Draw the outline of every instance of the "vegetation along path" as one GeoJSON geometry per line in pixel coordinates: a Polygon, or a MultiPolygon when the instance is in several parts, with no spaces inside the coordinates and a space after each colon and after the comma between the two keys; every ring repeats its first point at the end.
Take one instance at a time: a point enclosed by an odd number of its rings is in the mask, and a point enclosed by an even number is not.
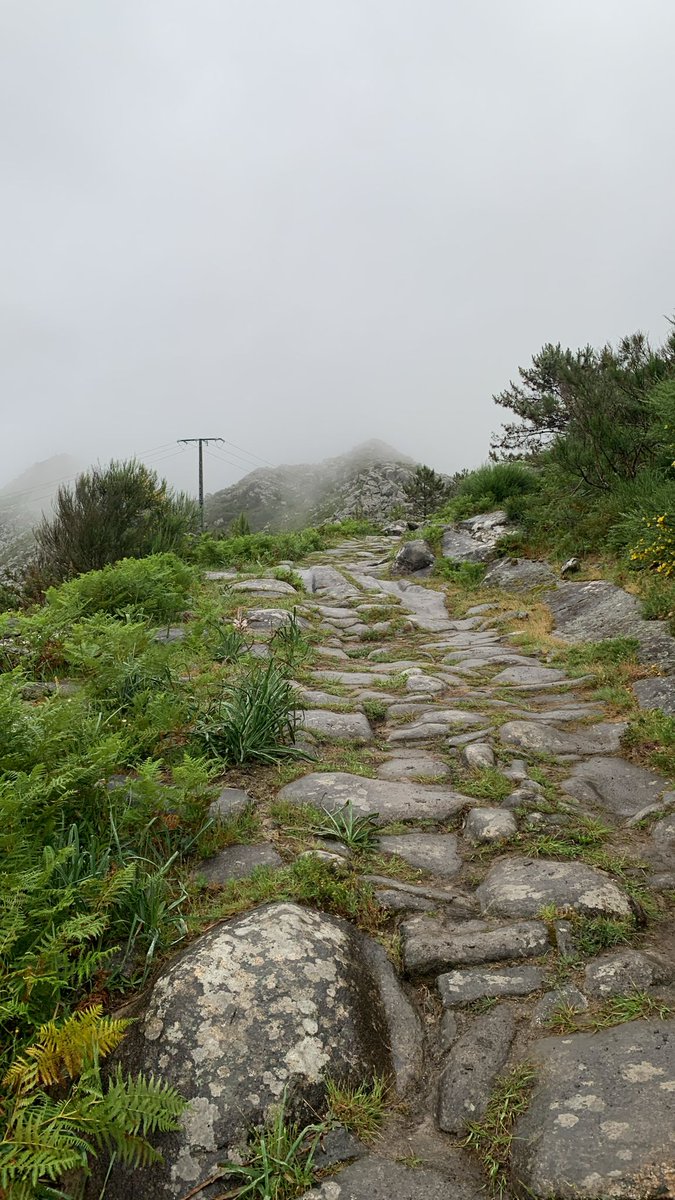
{"type": "MultiPolygon", "coordinates": [[[[640,1199],[675,1196],[675,941],[668,917],[674,894],[675,798],[667,779],[632,755],[611,675],[624,678],[631,647],[620,640],[573,650],[551,635],[552,616],[538,594],[464,590],[427,577],[418,582],[391,574],[392,537],[363,537],[310,556],[302,566],[257,578],[227,570],[209,573],[229,654],[251,660],[282,656],[296,690],[295,741],[281,760],[231,767],[222,778],[208,856],[190,867],[192,940],[163,966],[132,1011],[136,1020],[116,1053],[124,1068],[163,1078],[190,1102],[177,1127],[157,1139],[165,1160],[133,1171],[134,1195],[180,1200],[251,1195],[328,1200],[479,1200],[486,1190],[515,1197],[640,1199]]],[[[129,1197],[129,1169],[98,1161],[88,1196],[129,1197]]],[[[180,624],[162,636],[181,641],[180,624]]]]}

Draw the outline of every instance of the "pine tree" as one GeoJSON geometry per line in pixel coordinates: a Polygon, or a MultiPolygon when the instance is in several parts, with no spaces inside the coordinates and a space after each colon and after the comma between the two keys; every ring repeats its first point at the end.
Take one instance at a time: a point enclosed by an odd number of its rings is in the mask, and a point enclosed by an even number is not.
{"type": "Polygon", "coordinates": [[[413,509],[426,520],[429,515],[439,507],[447,492],[447,486],[444,480],[431,467],[421,465],[416,468],[403,490],[407,500],[413,509]]]}

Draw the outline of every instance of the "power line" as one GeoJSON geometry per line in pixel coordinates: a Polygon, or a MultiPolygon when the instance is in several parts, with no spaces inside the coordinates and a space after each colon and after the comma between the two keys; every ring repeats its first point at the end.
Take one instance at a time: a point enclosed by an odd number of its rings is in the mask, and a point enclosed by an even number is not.
{"type": "Polygon", "coordinates": [[[204,526],[204,485],[203,462],[203,448],[205,444],[208,448],[209,442],[220,442],[224,440],[219,437],[196,437],[190,438],[178,439],[178,443],[187,445],[197,443],[198,447],[198,482],[199,494],[200,526],[203,532],[204,526]]]}

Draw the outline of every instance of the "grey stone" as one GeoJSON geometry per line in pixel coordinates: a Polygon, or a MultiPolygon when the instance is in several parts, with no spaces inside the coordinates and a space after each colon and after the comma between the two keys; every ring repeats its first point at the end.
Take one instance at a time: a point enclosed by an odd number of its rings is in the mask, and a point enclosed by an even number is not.
{"type": "Polygon", "coordinates": [[[471,1179],[471,1172],[463,1172],[455,1179],[450,1180],[435,1170],[408,1167],[387,1159],[368,1156],[348,1166],[337,1175],[325,1181],[302,1196],[299,1200],[392,1200],[394,1196],[398,1200],[481,1200],[478,1182],[471,1179]]]}
{"type": "Polygon", "coordinates": [[[477,769],[494,766],[495,762],[494,750],[486,743],[479,742],[467,745],[462,751],[461,758],[465,766],[477,769]]]}
{"type": "Polygon", "coordinates": [[[675,639],[670,635],[667,621],[647,621],[642,616],[640,603],[637,598],[605,580],[577,583],[563,583],[545,596],[556,621],[556,635],[567,641],[575,644],[620,637],[635,638],[639,644],[638,658],[645,663],[657,664],[667,672],[675,670],[675,639]]]}
{"type": "Polygon", "coordinates": [[[565,562],[560,569],[560,577],[564,579],[569,575],[581,569],[581,562],[579,558],[575,556],[573,556],[565,562]]]}
{"type": "Polygon", "coordinates": [[[420,1079],[422,1068],[423,1036],[421,1021],[416,1011],[402,990],[395,971],[383,947],[375,941],[364,939],[362,945],[364,961],[372,976],[385,1014],[387,1028],[389,1032],[388,1047],[397,1092],[402,1096],[420,1079]]]}
{"type": "Polygon", "coordinates": [[[656,822],[651,831],[651,839],[658,844],[664,843],[668,845],[675,842],[675,813],[672,813],[656,822]]]}
{"type": "MultiPolygon", "coordinates": [[[[256,632],[274,632],[278,629],[290,623],[293,619],[293,613],[284,609],[270,608],[250,608],[245,615],[250,630],[256,632]]],[[[307,622],[303,617],[295,617],[300,627],[307,627],[307,622]]]]}
{"type": "Polygon", "coordinates": [[[232,584],[231,591],[237,593],[251,593],[257,595],[270,595],[274,596],[297,595],[297,589],[288,583],[270,578],[262,578],[260,579],[250,579],[232,584]]]}
{"type": "Polygon", "coordinates": [[[382,825],[392,821],[445,820],[472,802],[468,798],[450,789],[441,786],[400,782],[391,782],[343,773],[319,773],[310,773],[286,785],[278,794],[279,799],[302,805],[308,803],[334,813],[351,800],[355,812],[360,815],[377,815],[382,825]]]}
{"type": "Polygon", "coordinates": [[[483,739],[491,731],[487,728],[482,728],[476,731],[457,735],[447,738],[446,745],[452,748],[457,747],[461,747],[472,742],[483,739]]]}
{"type": "Polygon", "coordinates": [[[227,581],[237,578],[238,574],[237,570],[214,570],[205,573],[205,578],[207,581],[218,582],[227,581]]]}
{"type": "Polygon", "coordinates": [[[435,556],[425,541],[421,539],[406,541],[395,556],[392,568],[394,572],[409,574],[423,569],[433,564],[435,560],[435,556]]]}
{"type": "Polygon", "coordinates": [[[499,733],[500,738],[504,745],[524,750],[548,753],[555,755],[600,754],[614,754],[620,749],[621,737],[626,728],[626,722],[602,723],[586,727],[574,732],[561,731],[542,722],[528,720],[508,722],[501,726],[499,733]]]}
{"type": "Polygon", "coordinates": [[[378,778],[390,780],[415,780],[421,778],[446,777],[452,774],[450,769],[444,762],[426,753],[413,751],[405,754],[402,752],[397,756],[389,759],[378,767],[377,772],[378,778]]]}
{"type": "Polygon", "coordinates": [[[498,808],[475,808],[468,814],[465,825],[465,834],[472,841],[476,843],[491,843],[513,837],[517,831],[517,824],[511,812],[498,808]]]}
{"type": "Polygon", "coordinates": [[[549,683],[557,683],[565,681],[568,677],[564,671],[540,666],[516,666],[505,669],[493,677],[492,682],[498,684],[527,685],[531,686],[549,683]]]}
{"type": "Polygon", "coordinates": [[[489,569],[483,581],[483,587],[496,587],[510,592],[526,591],[540,586],[547,585],[551,586],[555,581],[554,573],[546,563],[532,560],[507,558],[499,560],[489,569]]]}
{"type": "Polygon", "coordinates": [[[222,789],[219,795],[209,806],[209,817],[224,819],[240,815],[252,802],[247,793],[240,789],[227,787],[222,789]]]}
{"type": "Polygon", "coordinates": [[[318,565],[298,572],[302,580],[307,592],[327,596],[333,599],[350,599],[360,595],[357,589],[336,569],[327,565],[318,565]]]}
{"type": "Polygon", "coordinates": [[[272,844],[260,843],[252,845],[236,845],[228,847],[213,856],[202,861],[195,867],[194,874],[195,878],[200,879],[211,885],[222,885],[231,880],[246,878],[256,869],[262,867],[278,868],[284,864],[272,844]]]}
{"type": "Polygon", "coordinates": [[[404,965],[410,974],[431,974],[445,971],[456,965],[477,965],[482,963],[536,957],[546,954],[550,948],[546,926],[537,920],[507,925],[496,925],[488,921],[469,920],[459,925],[439,918],[413,917],[402,925],[404,965]]]}
{"type": "Polygon", "coordinates": [[[398,580],[382,580],[380,584],[382,590],[399,598],[403,609],[407,610],[414,625],[421,629],[435,632],[447,629],[449,625],[449,619],[443,595],[440,591],[416,585],[405,579],[398,580]]]}
{"type": "Polygon", "coordinates": [[[492,545],[475,541],[468,532],[458,528],[449,528],[444,532],[442,540],[442,551],[443,557],[456,562],[465,562],[486,563],[496,556],[492,545]]]}
{"type": "Polygon", "coordinates": [[[511,1171],[524,1193],[536,1200],[613,1197],[630,1200],[673,1196],[675,1151],[675,1021],[639,1020],[602,1031],[541,1040],[529,1048],[528,1057],[534,1061],[538,1080],[526,1111],[516,1122],[511,1150],[511,1171]]]}
{"type": "Polygon", "coordinates": [[[557,1011],[563,1009],[571,1009],[576,1012],[585,1011],[588,1007],[588,1001],[581,991],[571,983],[544,995],[534,1008],[532,1016],[532,1023],[535,1028],[545,1027],[557,1011]]]}
{"type": "Polygon", "coordinates": [[[456,1014],[450,1009],[445,1008],[443,1012],[439,1025],[438,1035],[439,1047],[441,1053],[446,1053],[454,1043],[459,1035],[459,1025],[456,1014]]]}
{"type": "Polygon", "coordinates": [[[324,645],[316,648],[316,653],[321,657],[325,657],[344,661],[348,661],[348,655],[342,648],[324,645]]]}
{"type": "MultiPolygon", "coordinates": [[[[234,1149],[244,1149],[249,1128],[268,1119],[287,1087],[299,1117],[311,1119],[324,1108],[326,1075],[359,1080],[392,1070],[385,1006],[364,949],[365,938],[348,924],[293,904],[271,904],[216,927],[192,944],[154,984],[145,1016],[133,1026],[118,1054],[124,1070],[156,1076],[175,1086],[190,1103],[177,1134],[162,1134],[156,1139],[166,1162],[133,1172],[133,1190],[145,1200],[177,1200],[206,1180],[234,1149]]],[[[106,1200],[129,1200],[130,1174],[116,1164],[107,1183],[106,1200]]],[[[99,1197],[102,1181],[95,1178],[89,1195],[99,1197]]],[[[105,1160],[99,1166],[105,1178],[105,1160]]]]}
{"type": "Polygon", "coordinates": [[[348,708],[353,709],[354,705],[353,697],[337,696],[319,689],[307,689],[302,687],[302,685],[296,684],[299,696],[303,705],[311,705],[319,708],[342,709],[348,708]]]}
{"type": "Polygon", "coordinates": [[[327,669],[319,669],[311,672],[313,678],[320,682],[332,682],[354,687],[369,687],[380,681],[382,677],[378,674],[355,671],[343,671],[327,669]]]}
{"type": "Polygon", "coordinates": [[[601,758],[596,757],[574,766],[570,775],[561,786],[566,793],[583,803],[597,805],[618,817],[631,817],[643,808],[657,801],[667,785],[663,777],[648,769],[615,757],[601,758]]]}
{"type": "Polygon", "coordinates": [[[522,967],[506,967],[499,970],[493,967],[488,970],[457,970],[440,975],[436,981],[444,1007],[460,1007],[482,998],[496,998],[506,996],[524,996],[543,987],[545,972],[540,968],[526,966],[522,967]]]}
{"type": "Polygon", "coordinates": [[[495,913],[510,917],[528,917],[537,915],[543,906],[551,905],[589,915],[628,917],[632,911],[627,897],[607,873],[577,861],[572,863],[522,858],[503,858],[494,864],[476,892],[484,913],[495,913]]]}
{"type": "Polygon", "coordinates": [[[625,948],[592,960],[587,964],[584,974],[585,981],[584,986],[587,993],[592,996],[601,998],[628,994],[635,991],[643,991],[655,985],[668,983],[673,975],[673,970],[660,961],[631,948],[625,948]]]}
{"type": "Polygon", "coordinates": [[[446,724],[438,722],[427,722],[423,723],[419,722],[403,726],[389,733],[388,743],[395,745],[400,744],[415,743],[434,740],[447,734],[448,728],[446,724]]]}
{"type": "Polygon", "coordinates": [[[161,644],[170,644],[182,641],[186,635],[186,629],[184,625],[166,627],[157,631],[153,637],[154,641],[161,644]]]}
{"type": "Polygon", "coordinates": [[[457,837],[453,834],[429,834],[416,832],[403,835],[391,835],[380,838],[379,846],[382,851],[396,855],[402,858],[412,866],[431,874],[446,877],[452,877],[460,871],[462,864],[457,848],[457,837]]]}
{"type": "Polygon", "coordinates": [[[510,1004],[504,1004],[477,1018],[468,1029],[453,1045],[439,1082],[438,1123],[442,1131],[456,1134],[462,1132],[468,1122],[479,1120],[484,1115],[495,1079],[507,1060],[516,1030],[516,1012],[510,1004]]]}
{"type": "Polygon", "coordinates": [[[664,678],[649,678],[636,681],[633,685],[633,690],[637,698],[639,707],[643,709],[658,709],[669,715],[675,715],[675,677],[671,676],[664,678]]]}
{"type": "Polygon", "coordinates": [[[408,677],[406,681],[406,690],[410,692],[423,692],[429,694],[436,694],[445,690],[447,686],[446,682],[437,678],[423,674],[415,674],[408,677]]]}
{"type": "Polygon", "coordinates": [[[373,733],[365,714],[360,712],[350,713],[338,713],[327,710],[307,710],[301,717],[301,724],[303,728],[311,732],[331,741],[347,741],[363,744],[373,740],[373,733]]]}

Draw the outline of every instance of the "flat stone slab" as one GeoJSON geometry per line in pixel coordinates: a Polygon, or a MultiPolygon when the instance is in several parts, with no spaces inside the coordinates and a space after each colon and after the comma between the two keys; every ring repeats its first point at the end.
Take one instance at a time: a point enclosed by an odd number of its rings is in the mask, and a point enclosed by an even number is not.
{"type": "Polygon", "coordinates": [[[297,589],[287,582],[266,578],[245,580],[232,584],[231,591],[235,592],[248,593],[263,595],[267,594],[272,596],[297,595],[297,589]]]}
{"type": "Polygon", "coordinates": [[[626,722],[602,723],[586,727],[574,732],[561,731],[543,721],[519,721],[505,722],[499,731],[499,736],[503,744],[514,748],[557,755],[578,754],[615,754],[620,748],[622,735],[626,728],[626,722]]]}
{"type": "Polygon", "coordinates": [[[616,816],[629,818],[641,810],[657,801],[667,786],[667,781],[657,773],[623,759],[614,757],[601,758],[595,757],[573,767],[569,778],[562,783],[563,792],[586,804],[596,804],[616,816]]]}
{"type": "Polygon", "coordinates": [[[404,580],[380,580],[380,586],[383,591],[399,598],[401,602],[401,609],[407,611],[413,624],[423,630],[433,632],[447,630],[450,624],[443,594],[439,591],[422,587],[404,580]]]}
{"type": "Polygon", "coordinates": [[[457,848],[457,837],[453,834],[436,834],[412,833],[403,835],[390,835],[380,838],[379,845],[381,850],[401,857],[412,866],[435,875],[451,878],[461,870],[462,861],[457,848]]]}
{"type": "Polygon", "coordinates": [[[348,1166],[322,1184],[305,1193],[299,1200],[479,1200],[483,1200],[479,1183],[472,1179],[473,1172],[467,1162],[467,1169],[451,1179],[427,1168],[407,1167],[397,1162],[372,1156],[367,1156],[348,1166]]]}
{"type": "Polygon", "coordinates": [[[438,1125],[442,1131],[457,1134],[464,1130],[468,1122],[479,1120],[485,1113],[495,1079],[506,1062],[516,1031],[515,1009],[506,1003],[477,1018],[468,1029],[453,1045],[439,1082],[438,1125]]]}
{"type": "Polygon", "coordinates": [[[323,707],[336,708],[354,708],[354,699],[351,697],[337,696],[319,689],[307,689],[299,685],[295,685],[302,702],[305,705],[313,705],[319,708],[323,707]]]}
{"type": "Polygon", "coordinates": [[[650,678],[636,681],[632,686],[640,708],[645,709],[658,709],[669,715],[675,715],[675,676],[661,678],[650,678]]]}
{"type": "Polygon", "coordinates": [[[472,841],[476,843],[490,843],[511,838],[517,833],[517,823],[511,811],[497,808],[475,808],[468,814],[465,826],[465,835],[472,841]]]}
{"type": "Polygon", "coordinates": [[[418,722],[413,724],[407,725],[393,731],[387,739],[388,743],[395,745],[400,744],[404,746],[408,743],[415,743],[433,740],[446,735],[448,731],[448,725],[438,722],[428,722],[422,723],[418,722]]]}
{"type": "Polygon", "coordinates": [[[331,741],[346,741],[364,744],[373,740],[373,732],[364,713],[359,712],[347,713],[338,713],[327,710],[307,710],[301,716],[301,727],[307,731],[319,735],[331,741]]]}
{"type": "Polygon", "coordinates": [[[257,868],[264,867],[277,868],[283,865],[282,860],[273,846],[267,842],[251,845],[236,845],[225,848],[216,855],[204,860],[195,867],[194,877],[202,880],[211,885],[225,885],[229,880],[248,878],[257,868]]]}
{"type": "Polygon", "coordinates": [[[546,562],[532,560],[507,558],[497,561],[488,571],[483,581],[483,587],[495,587],[512,592],[525,591],[545,585],[552,586],[555,582],[555,575],[546,562]]]}
{"type": "Polygon", "coordinates": [[[522,858],[504,858],[495,863],[476,892],[483,912],[512,917],[535,917],[544,906],[553,905],[562,909],[571,909],[582,914],[627,917],[631,915],[631,908],[627,897],[608,874],[577,861],[572,863],[522,858]]]}
{"type": "Polygon", "coordinates": [[[593,960],[587,964],[584,974],[584,988],[588,995],[601,998],[629,994],[636,991],[643,991],[655,985],[668,983],[675,973],[675,969],[634,949],[625,948],[593,960]]]}
{"type": "Polygon", "coordinates": [[[446,690],[447,686],[446,682],[432,676],[424,674],[410,675],[406,681],[406,691],[414,693],[438,694],[446,690]]]}
{"type": "Polygon", "coordinates": [[[351,672],[327,669],[318,669],[311,672],[312,677],[320,682],[332,682],[355,687],[369,687],[382,680],[382,676],[372,673],[355,671],[351,672]]]}
{"type": "Polygon", "coordinates": [[[360,815],[378,815],[381,823],[386,824],[392,821],[445,820],[472,802],[470,798],[445,787],[404,782],[392,782],[343,773],[317,773],[308,774],[290,783],[280,790],[277,798],[299,804],[310,804],[334,813],[351,801],[355,812],[360,815]]]}
{"type": "Polygon", "coordinates": [[[546,973],[538,967],[525,966],[519,967],[491,968],[487,970],[458,970],[440,975],[436,981],[443,1005],[451,1008],[460,1007],[482,998],[496,998],[506,996],[523,996],[543,988],[546,973]]]}
{"type": "Polygon", "coordinates": [[[379,766],[377,770],[378,778],[397,781],[412,780],[429,777],[446,777],[451,775],[451,770],[444,762],[428,754],[413,751],[406,753],[402,752],[379,766]]]}
{"type": "Polygon", "coordinates": [[[538,1041],[527,1049],[537,1069],[537,1082],[526,1112],[517,1120],[511,1150],[511,1174],[527,1195],[539,1200],[564,1200],[618,1198],[622,1200],[642,1200],[672,1197],[675,1193],[675,1021],[639,1020],[593,1034],[584,1033],[538,1041]]]}
{"type": "Polygon", "coordinates": [[[569,678],[565,671],[539,666],[516,666],[506,668],[493,677],[492,682],[500,684],[529,685],[529,686],[542,684],[562,682],[569,678]]]}
{"type": "Polygon", "coordinates": [[[410,974],[431,974],[445,971],[456,965],[470,965],[542,956],[550,949],[547,927],[542,922],[531,921],[505,925],[479,920],[470,920],[457,924],[431,917],[413,917],[402,925],[404,965],[410,974]]]}
{"type": "Polygon", "coordinates": [[[298,573],[308,593],[316,593],[340,600],[355,598],[361,594],[339,571],[329,565],[318,565],[307,569],[300,570],[298,573]]]}

